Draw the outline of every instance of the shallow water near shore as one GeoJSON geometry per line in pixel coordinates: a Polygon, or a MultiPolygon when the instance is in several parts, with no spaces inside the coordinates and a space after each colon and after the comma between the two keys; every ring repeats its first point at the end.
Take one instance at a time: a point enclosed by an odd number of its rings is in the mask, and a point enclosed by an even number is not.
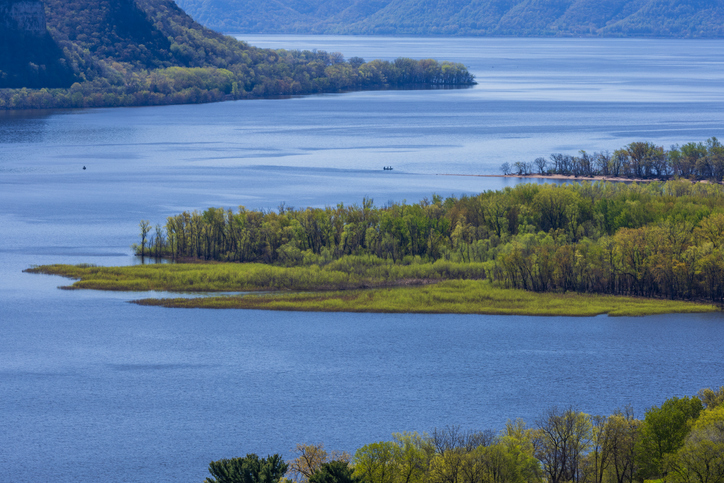
{"type": "Polygon", "coordinates": [[[64,278],[21,273],[33,264],[82,263],[113,265],[140,263],[129,254],[142,218],[158,224],[176,212],[216,206],[274,209],[282,202],[294,207],[359,203],[366,195],[378,203],[467,194],[518,184],[517,179],[441,176],[436,174],[498,174],[501,162],[527,161],[556,152],[615,149],[631,141],[648,140],[665,146],[724,135],[724,41],[386,38],[362,37],[252,36],[249,43],[265,47],[316,48],[367,58],[426,57],[462,61],[478,76],[478,87],[460,90],[366,92],[192,106],[42,112],[0,113],[0,334],[0,477],[19,482],[203,481],[209,460],[254,453],[289,453],[295,443],[323,441],[330,448],[352,451],[362,444],[390,437],[391,431],[424,431],[453,423],[469,428],[501,428],[508,418],[522,417],[531,422],[553,404],[604,414],[631,403],[638,414],[669,397],[690,395],[703,387],[724,385],[724,317],[720,314],[678,315],[636,318],[577,318],[380,314],[335,314],[161,309],[128,304],[140,294],[58,290],[64,278]]]}

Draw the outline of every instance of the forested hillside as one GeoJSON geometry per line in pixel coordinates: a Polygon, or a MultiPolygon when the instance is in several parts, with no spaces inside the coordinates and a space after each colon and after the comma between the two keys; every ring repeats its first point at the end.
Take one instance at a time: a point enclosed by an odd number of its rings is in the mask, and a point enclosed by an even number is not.
{"type": "Polygon", "coordinates": [[[718,0],[429,0],[177,0],[178,4],[205,25],[225,32],[254,33],[310,33],[343,34],[541,36],[641,36],[695,38],[724,36],[724,1],[718,0]]]}
{"type": "Polygon", "coordinates": [[[394,87],[468,85],[473,83],[473,77],[463,65],[431,60],[399,59],[395,62],[369,61],[355,57],[346,61],[341,53],[260,49],[200,26],[171,0],[50,0],[40,1],[0,0],[0,35],[3,41],[0,57],[0,88],[29,88],[25,89],[0,89],[0,109],[71,107],[97,107],[206,102],[233,99],[394,87]]]}

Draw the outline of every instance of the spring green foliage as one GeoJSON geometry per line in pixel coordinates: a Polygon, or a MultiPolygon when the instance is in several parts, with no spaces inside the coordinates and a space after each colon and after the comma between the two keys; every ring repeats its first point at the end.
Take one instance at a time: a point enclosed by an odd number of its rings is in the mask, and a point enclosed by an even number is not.
{"type": "MultiPolygon", "coordinates": [[[[46,0],[48,40],[53,48],[28,43],[24,58],[9,58],[8,63],[1,64],[0,87],[44,87],[40,89],[0,89],[0,109],[134,106],[208,102],[224,100],[396,87],[471,85],[474,77],[460,64],[430,60],[399,59],[393,62],[353,58],[347,61],[338,53],[260,49],[204,28],[192,20],[171,0],[46,0]],[[55,69],[54,82],[44,69],[28,69],[29,62],[47,51],[54,54],[50,60],[42,58],[43,62],[70,67],[70,72],[55,69]],[[27,77],[35,71],[35,78],[27,77]]],[[[21,39],[14,32],[8,40],[21,39]]],[[[3,49],[0,62],[8,55],[3,49]]]]}
{"type": "Polygon", "coordinates": [[[675,177],[708,180],[719,182],[724,178],[724,148],[717,138],[711,138],[703,143],[690,142],[682,146],[674,145],[669,150],[648,142],[634,142],[612,152],[597,152],[592,154],[582,150],[577,157],[558,153],[550,155],[550,161],[540,157],[531,162],[515,162],[512,166],[506,162],[501,168],[504,174],[530,175],[536,172],[543,175],[556,174],[579,177],[591,177],[596,176],[648,180],[660,180],[675,177]]]}
{"type": "Polygon", "coordinates": [[[344,271],[357,270],[344,264],[424,266],[441,261],[471,266],[478,275],[447,278],[487,278],[503,287],[542,292],[575,292],[677,299],[707,299],[717,302],[724,301],[724,185],[675,181],[638,184],[599,182],[559,186],[527,184],[472,196],[426,199],[416,204],[393,204],[377,208],[366,198],[360,205],[297,209],[281,206],[278,212],[251,211],[241,207],[236,211],[212,208],[202,212],[185,213],[167,218],[166,226],[155,231],[147,243],[151,256],[184,259],[255,262],[292,267],[335,266],[344,271]]]}
{"type": "Polygon", "coordinates": [[[716,306],[677,301],[665,301],[617,296],[574,294],[542,294],[513,289],[498,288],[485,281],[449,281],[418,287],[398,287],[357,291],[285,294],[273,294],[257,296],[231,296],[194,298],[146,299],[135,302],[143,305],[182,308],[249,309],[295,311],[405,313],[438,313],[557,316],[591,316],[606,314],[617,316],[635,316],[671,313],[687,313],[710,312],[718,310],[716,306]]]}
{"type": "Polygon", "coordinates": [[[431,436],[414,433],[394,433],[392,441],[382,441],[366,445],[356,450],[353,462],[356,476],[368,482],[391,483],[453,482],[468,483],[504,481],[513,483],[539,481],[538,463],[533,456],[531,432],[520,423],[508,425],[510,430],[497,437],[492,431],[464,432],[455,427],[449,427],[442,430],[435,430],[431,436]]]}
{"type": "MultiPolygon", "coordinates": [[[[706,409],[693,423],[691,432],[687,435],[681,448],[674,454],[667,455],[665,465],[668,472],[667,478],[676,483],[687,483],[691,482],[702,483],[719,483],[724,482],[724,406],[707,405],[706,409]]],[[[724,388],[720,388],[717,395],[720,398],[724,397],[724,388]]],[[[705,392],[714,393],[711,389],[701,391],[700,395],[705,392]]]]}
{"type": "Polygon", "coordinates": [[[548,0],[544,2],[527,0],[462,0],[454,2],[422,2],[411,0],[364,0],[331,2],[324,0],[308,0],[301,2],[282,0],[275,2],[275,8],[269,8],[268,3],[257,0],[178,0],[180,5],[205,24],[225,31],[257,33],[434,35],[547,36],[724,37],[724,10],[721,3],[709,1],[674,2],[658,0],[622,0],[607,2],[595,0],[548,0]]]}
{"type": "Polygon", "coordinates": [[[696,420],[703,408],[701,401],[698,397],[689,398],[685,397],[680,399],[675,397],[668,400],[660,407],[650,408],[646,413],[644,421],[640,430],[639,445],[638,449],[640,474],[646,478],[650,478],[665,474],[664,465],[666,455],[674,453],[682,447],[687,436],[690,432],[692,422],[696,420]]]}
{"type": "Polygon", "coordinates": [[[287,470],[288,466],[283,460],[281,456],[277,454],[264,458],[260,458],[255,454],[247,454],[246,457],[240,458],[225,459],[211,462],[209,466],[209,471],[213,478],[206,478],[205,483],[278,483],[281,479],[287,470]]]}
{"type": "Polygon", "coordinates": [[[357,477],[353,474],[353,469],[348,462],[336,460],[328,462],[322,464],[319,469],[312,474],[309,478],[309,483],[363,483],[364,480],[357,477]]]}
{"type": "MultiPolygon", "coordinates": [[[[698,397],[669,399],[660,406],[647,410],[644,420],[636,419],[630,406],[607,416],[587,414],[571,407],[565,409],[549,408],[530,426],[521,420],[509,421],[502,431],[461,430],[457,425],[434,429],[430,434],[413,432],[395,433],[389,441],[372,442],[357,449],[350,463],[346,457],[340,459],[318,458],[315,450],[323,449],[323,445],[297,445],[299,457],[290,462],[290,467],[305,467],[304,478],[293,480],[302,483],[631,483],[648,477],[659,481],[677,483],[720,483],[724,481],[724,408],[717,406],[702,407],[698,397]],[[662,429],[669,435],[676,434],[674,444],[666,446],[660,454],[653,454],[643,442],[649,437],[650,426],[659,424],[657,413],[683,410],[684,416],[672,426],[662,429]]],[[[711,392],[724,396],[723,387],[711,392]]],[[[217,481],[232,481],[257,482],[245,479],[217,481]]]]}

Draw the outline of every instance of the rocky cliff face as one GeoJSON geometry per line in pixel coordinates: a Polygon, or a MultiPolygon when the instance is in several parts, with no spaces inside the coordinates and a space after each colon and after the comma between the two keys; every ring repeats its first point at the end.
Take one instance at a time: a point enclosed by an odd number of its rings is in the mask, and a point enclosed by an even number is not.
{"type": "Polygon", "coordinates": [[[23,87],[33,88],[52,87],[69,87],[75,80],[75,76],[61,48],[52,37],[46,25],[45,3],[38,0],[0,0],[0,89],[23,87]]]}
{"type": "Polygon", "coordinates": [[[41,35],[46,32],[46,21],[44,4],[40,1],[35,0],[5,1],[0,0],[0,28],[18,30],[34,34],[41,35]]]}

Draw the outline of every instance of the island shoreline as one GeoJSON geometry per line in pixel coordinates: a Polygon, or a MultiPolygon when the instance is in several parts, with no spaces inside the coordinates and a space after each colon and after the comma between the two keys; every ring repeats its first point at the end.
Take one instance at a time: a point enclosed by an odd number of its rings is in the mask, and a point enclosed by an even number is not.
{"type": "MultiPolygon", "coordinates": [[[[566,181],[581,182],[586,181],[593,182],[597,181],[612,182],[639,183],[664,182],[673,180],[672,179],[652,178],[632,178],[608,176],[581,176],[554,174],[546,175],[539,174],[521,175],[512,174],[508,175],[476,174],[436,173],[436,176],[467,177],[498,178],[527,179],[537,179],[561,181],[566,181]]],[[[712,184],[711,180],[696,180],[695,182],[707,184],[712,184]]],[[[713,183],[717,185],[722,183],[713,183]]]]}
{"type": "Polygon", "coordinates": [[[254,266],[237,263],[222,263],[185,265],[161,264],[150,266],[102,267],[60,265],[33,267],[24,272],[56,275],[76,279],[72,285],[58,288],[74,290],[82,289],[131,292],[154,291],[208,293],[207,297],[179,298],[148,298],[128,301],[137,305],[173,308],[190,308],[264,310],[299,312],[394,313],[589,317],[606,314],[613,316],[638,316],[680,313],[697,313],[720,312],[721,308],[708,301],[690,301],[615,295],[568,292],[536,292],[507,288],[483,279],[438,278],[418,279],[383,279],[343,280],[336,286],[320,280],[302,285],[289,280],[287,286],[279,285],[284,275],[281,271],[266,285],[250,280],[254,266]],[[214,286],[213,269],[222,268],[227,271],[216,278],[226,281],[214,286]],[[196,280],[206,278],[209,284],[202,288],[193,282],[194,276],[189,273],[194,271],[196,280]],[[235,272],[241,276],[238,283],[229,281],[229,275],[235,272]],[[247,292],[243,295],[214,295],[220,292],[247,292]],[[250,292],[266,292],[258,295],[250,292]]]}

